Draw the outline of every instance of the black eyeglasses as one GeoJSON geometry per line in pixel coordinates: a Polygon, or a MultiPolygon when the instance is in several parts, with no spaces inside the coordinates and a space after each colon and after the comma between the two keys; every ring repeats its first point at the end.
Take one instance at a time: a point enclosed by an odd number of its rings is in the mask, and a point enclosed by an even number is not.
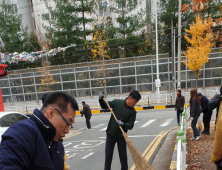
{"type": "Polygon", "coordinates": [[[67,122],[67,121],[58,110],[54,108],[61,116],[62,118],[65,122],[67,124],[66,129],[70,129],[69,130],[73,128],[74,127],[67,122]]]}

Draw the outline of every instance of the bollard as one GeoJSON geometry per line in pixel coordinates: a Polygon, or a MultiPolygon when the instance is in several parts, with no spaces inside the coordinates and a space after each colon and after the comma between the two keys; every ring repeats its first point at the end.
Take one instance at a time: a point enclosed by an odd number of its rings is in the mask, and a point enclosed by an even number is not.
{"type": "Polygon", "coordinates": [[[172,94],[171,96],[171,106],[172,104],[172,94]]]}
{"type": "Polygon", "coordinates": [[[148,107],[149,105],[149,96],[148,98],[148,107]]]}
{"type": "Polygon", "coordinates": [[[26,106],[26,113],[28,116],[28,111],[26,106]]]}

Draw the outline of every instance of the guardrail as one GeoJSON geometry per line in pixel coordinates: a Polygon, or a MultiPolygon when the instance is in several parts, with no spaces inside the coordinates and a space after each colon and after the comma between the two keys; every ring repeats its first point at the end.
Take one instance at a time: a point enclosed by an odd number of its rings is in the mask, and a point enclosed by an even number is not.
{"type": "Polygon", "coordinates": [[[186,109],[187,109],[185,105],[184,108],[181,118],[181,120],[180,127],[177,133],[177,140],[176,138],[177,144],[177,170],[185,170],[186,168],[186,130],[187,126],[186,115],[186,109]]]}

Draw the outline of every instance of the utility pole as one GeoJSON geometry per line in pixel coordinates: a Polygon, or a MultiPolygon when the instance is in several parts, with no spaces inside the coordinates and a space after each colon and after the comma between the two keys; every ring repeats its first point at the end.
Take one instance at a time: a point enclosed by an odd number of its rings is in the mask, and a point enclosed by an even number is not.
{"type": "Polygon", "coordinates": [[[181,87],[181,0],[179,0],[179,4],[178,15],[178,81],[177,88],[180,89],[181,87]]]}
{"type": "Polygon", "coordinates": [[[174,82],[174,86],[175,98],[177,93],[176,92],[177,87],[176,89],[176,51],[175,47],[176,49],[175,44],[176,44],[175,37],[176,37],[175,32],[175,28],[174,30],[173,35],[174,39],[173,37],[173,41],[174,47],[173,45],[174,49],[174,54],[173,52],[174,58],[173,56],[174,60],[174,71],[173,69],[174,73],[173,82],[174,82]]]}
{"type": "MultiPolygon", "coordinates": [[[[156,67],[157,75],[156,84],[156,88],[157,88],[156,92],[159,96],[160,80],[159,79],[159,70],[158,55],[158,35],[157,20],[157,0],[155,0],[155,19],[156,23],[155,21],[156,35],[156,67]]],[[[159,97],[158,95],[158,100],[159,102],[159,97]]]]}
{"type": "MultiPolygon", "coordinates": [[[[175,63],[174,58],[174,40],[173,42],[174,37],[174,33],[173,22],[173,18],[171,18],[171,51],[172,65],[171,66],[173,81],[175,76],[174,73],[175,75],[174,68],[174,61],[175,63]]],[[[173,90],[172,88],[173,92],[175,87],[174,84],[174,80],[172,83],[173,90]]]]}
{"type": "Polygon", "coordinates": [[[147,27],[147,32],[150,33],[151,31],[151,23],[150,25],[151,21],[151,4],[150,0],[146,0],[146,16],[148,20],[147,27]]]}

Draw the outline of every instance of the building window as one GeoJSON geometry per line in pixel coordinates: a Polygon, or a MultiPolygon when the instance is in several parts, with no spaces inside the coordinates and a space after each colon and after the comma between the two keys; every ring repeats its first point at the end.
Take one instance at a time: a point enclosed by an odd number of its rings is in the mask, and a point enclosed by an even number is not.
{"type": "Polygon", "coordinates": [[[45,14],[43,14],[41,15],[42,21],[47,20],[49,20],[49,14],[47,13],[45,14]]]}
{"type": "Polygon", "coordinates": [[[99,2],[99,16],[107,16],[108,15],[107,2],[99,2]]]}
{"type": "Polygon", "coordinates": [[[120,22],[119,24],[119,28],[122,29],[124,28],[125,30],[127,27],[127,23],[121,24],[120,22]]]}
{"type": "Polygon", "coordinates": [[[130,27],[137,26],[138,24],[138,20],[131,20],[130,23],[130,27]]]}

